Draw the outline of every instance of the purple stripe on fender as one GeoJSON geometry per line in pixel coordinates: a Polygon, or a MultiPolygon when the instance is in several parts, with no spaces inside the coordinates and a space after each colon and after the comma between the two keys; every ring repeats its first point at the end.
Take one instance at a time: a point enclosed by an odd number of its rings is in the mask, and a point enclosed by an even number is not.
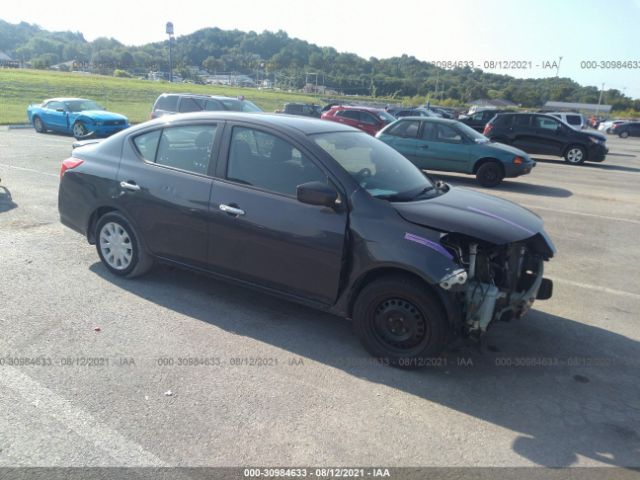
{"type": "Polygon", "coordinates": [[[485,211],[481,209],[474,207],[468,206],[467,209],[475,212],[501,221],[510,225],[518,228],[530,234],[533,235],[537,232],[532,231],[525,227],[505,218],[493,213],[485,211]]]}
{"type": "Polygon", "coordinates": [[[453,256],[441,245],[437,243],[422,237],[409,233],[405,233],[404,239],[410,241],[426,246],[436,251],[445,256],[451,260],[453,260],[453,256]]]}

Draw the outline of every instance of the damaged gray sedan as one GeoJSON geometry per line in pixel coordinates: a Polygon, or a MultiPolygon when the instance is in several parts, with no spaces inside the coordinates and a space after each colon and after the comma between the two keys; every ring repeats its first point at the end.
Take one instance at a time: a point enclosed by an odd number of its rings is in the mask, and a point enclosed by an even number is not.
{"type": "Polygon", "coordinates": [[[280,115],[210,113],[174,116],[136,126],[105,140],[79,143],[62,165],[59,198],[60,221],[87,237],[107,269],[114,275],[133,277],[142,275],[157,261],[195,270],[352,319],[356,334],[370,354],[390,364],[409,368],[427,364],[456,336],[481,337],[494,321],[523,317],[535,301],[551,297],[552,281],[543,278],[543,266],[556,252],[539,216],[509,201],[432,181],[394,149],[362,132],[336,123],[280,115]]]}

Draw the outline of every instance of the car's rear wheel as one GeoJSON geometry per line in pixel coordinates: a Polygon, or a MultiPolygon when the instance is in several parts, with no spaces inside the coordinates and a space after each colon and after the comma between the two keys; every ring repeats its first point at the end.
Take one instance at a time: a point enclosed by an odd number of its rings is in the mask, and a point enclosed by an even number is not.
{"type": "Polygon", "coordinates": [[[96,227],[96,246],[100,259],[110,272],[116,275],[131,278],[142,275],[150,269],[153,263],[151,256],[147,253],[139,237],[125,217],[116,212],[110,212],[101,217],[98,221],[96,227]]]}
{"type": "Polygon", "coordinates": [[[584,148],[580,146],[571,146],[566,150],[564,157],[566,162],[570,164],[576,165],[584,163],[586,159],[586,152],[584,148]]]}
{"type": "Polygon", "coordinates": [[[429,365],[428,359],[438,356],[444,348],[448,337],[446,320],[439,301],[419,281],[400,275],[395,275],[376,280],[365,287],[360,293],[354,306],[353,315],[354,326],[356,334],[368,352],[375,357],[388,364],[405,368],[413,368],[429,365]]]}
{"type": "Polygon", "coordinates": [[[630,135],[629,134],[627,131],[624,131],[619,134],[620,139],[621,138],[626,138],[630,135]]]}
{"type": "Polygon", "coordinates": [[[76,139],[80,139],[86,135],[88,131],[86,127],[81,121],[76,121],[78,122],[75,122],[72,128],[72,132],[74,136],[76,139]]]}
{"type": "Polygon", "coordinates": [[[35,131],[39,133],[45,133],[46,129],[43,122],[40,117],[36,116],[33,120],[35,131]]]}
{"type": "Polygon", "coordinates": [[[476,178],[479,184],[484,187],[494,187],[500,184],[504,177],[502,166],[497,161],[489,161],[482,164],[478,169],[476,173],[476,178]]]}

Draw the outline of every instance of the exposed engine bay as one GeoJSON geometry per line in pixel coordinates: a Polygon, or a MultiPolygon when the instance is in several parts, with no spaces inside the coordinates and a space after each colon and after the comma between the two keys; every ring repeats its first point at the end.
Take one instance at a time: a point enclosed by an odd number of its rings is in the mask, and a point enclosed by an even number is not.
{"type": "Polygon", "coordinates": [[[503,245],[497,245],[459,234],[447,234],[440,241],[461,268],[448,275],[438,283],[442,288],[459,297],[459,303],[462,307],[463,333],[472,336],[480,336],[494,320],[508,321],[513,318],[520,318],[529,310],[535,299],[543,300],[550,298],[552,293],[552,281],[543,277],[543,262],[553,255],[544,241],[539,235],[520,241],[503,245]]]}

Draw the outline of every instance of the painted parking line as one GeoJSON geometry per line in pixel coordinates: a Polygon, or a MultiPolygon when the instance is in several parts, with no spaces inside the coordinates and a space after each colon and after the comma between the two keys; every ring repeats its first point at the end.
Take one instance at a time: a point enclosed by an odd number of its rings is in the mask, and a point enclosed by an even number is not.
{"type": "Polygon", "coordinates": [[[0,163],[0,167],[4,167],[22,171],[26,171],[28,172],[35,173],[46,176],[58,178],[60,176],[59,175],[28,168],[11,165],[2,163],[0,163]]]}
{"type": "Polygon", "coordinates": [[[608,294],[623,296],[640,300],[640,294],[614,289],[609,288],[597,285],[589,284],[581,282],[554,277],[548,277],[555,283],[570,285],[576,287],[590,290],[597,291],[608,294]]]}
{"type": "Polygon", "coordinates": [[[526,208],[533,210],[541,210],[554,212],[566,214],[584,216],[593,218],[597,218],[606,220],[636,224],[640,225],[640,220],[629,219],[625,218],[606,215],[601,215],[577,211],[560,209],[520,203],[520,205],[526,208]]]}
{"type": "Polygon", "coordinates": [[[91,414],[75,406],[69,401],[14,367],[4,366],[0,378],[0,385],[17,393],[29,403],[34,406],[39,414],[52,417],[66,428],[70,429],[87,441],[87,445],[92,445],[103,451],[123,466],[152,466],[157,467],[168,466],[161,459],[138,444],[126,438],[116,431],[95,419],[91,414]]]}

